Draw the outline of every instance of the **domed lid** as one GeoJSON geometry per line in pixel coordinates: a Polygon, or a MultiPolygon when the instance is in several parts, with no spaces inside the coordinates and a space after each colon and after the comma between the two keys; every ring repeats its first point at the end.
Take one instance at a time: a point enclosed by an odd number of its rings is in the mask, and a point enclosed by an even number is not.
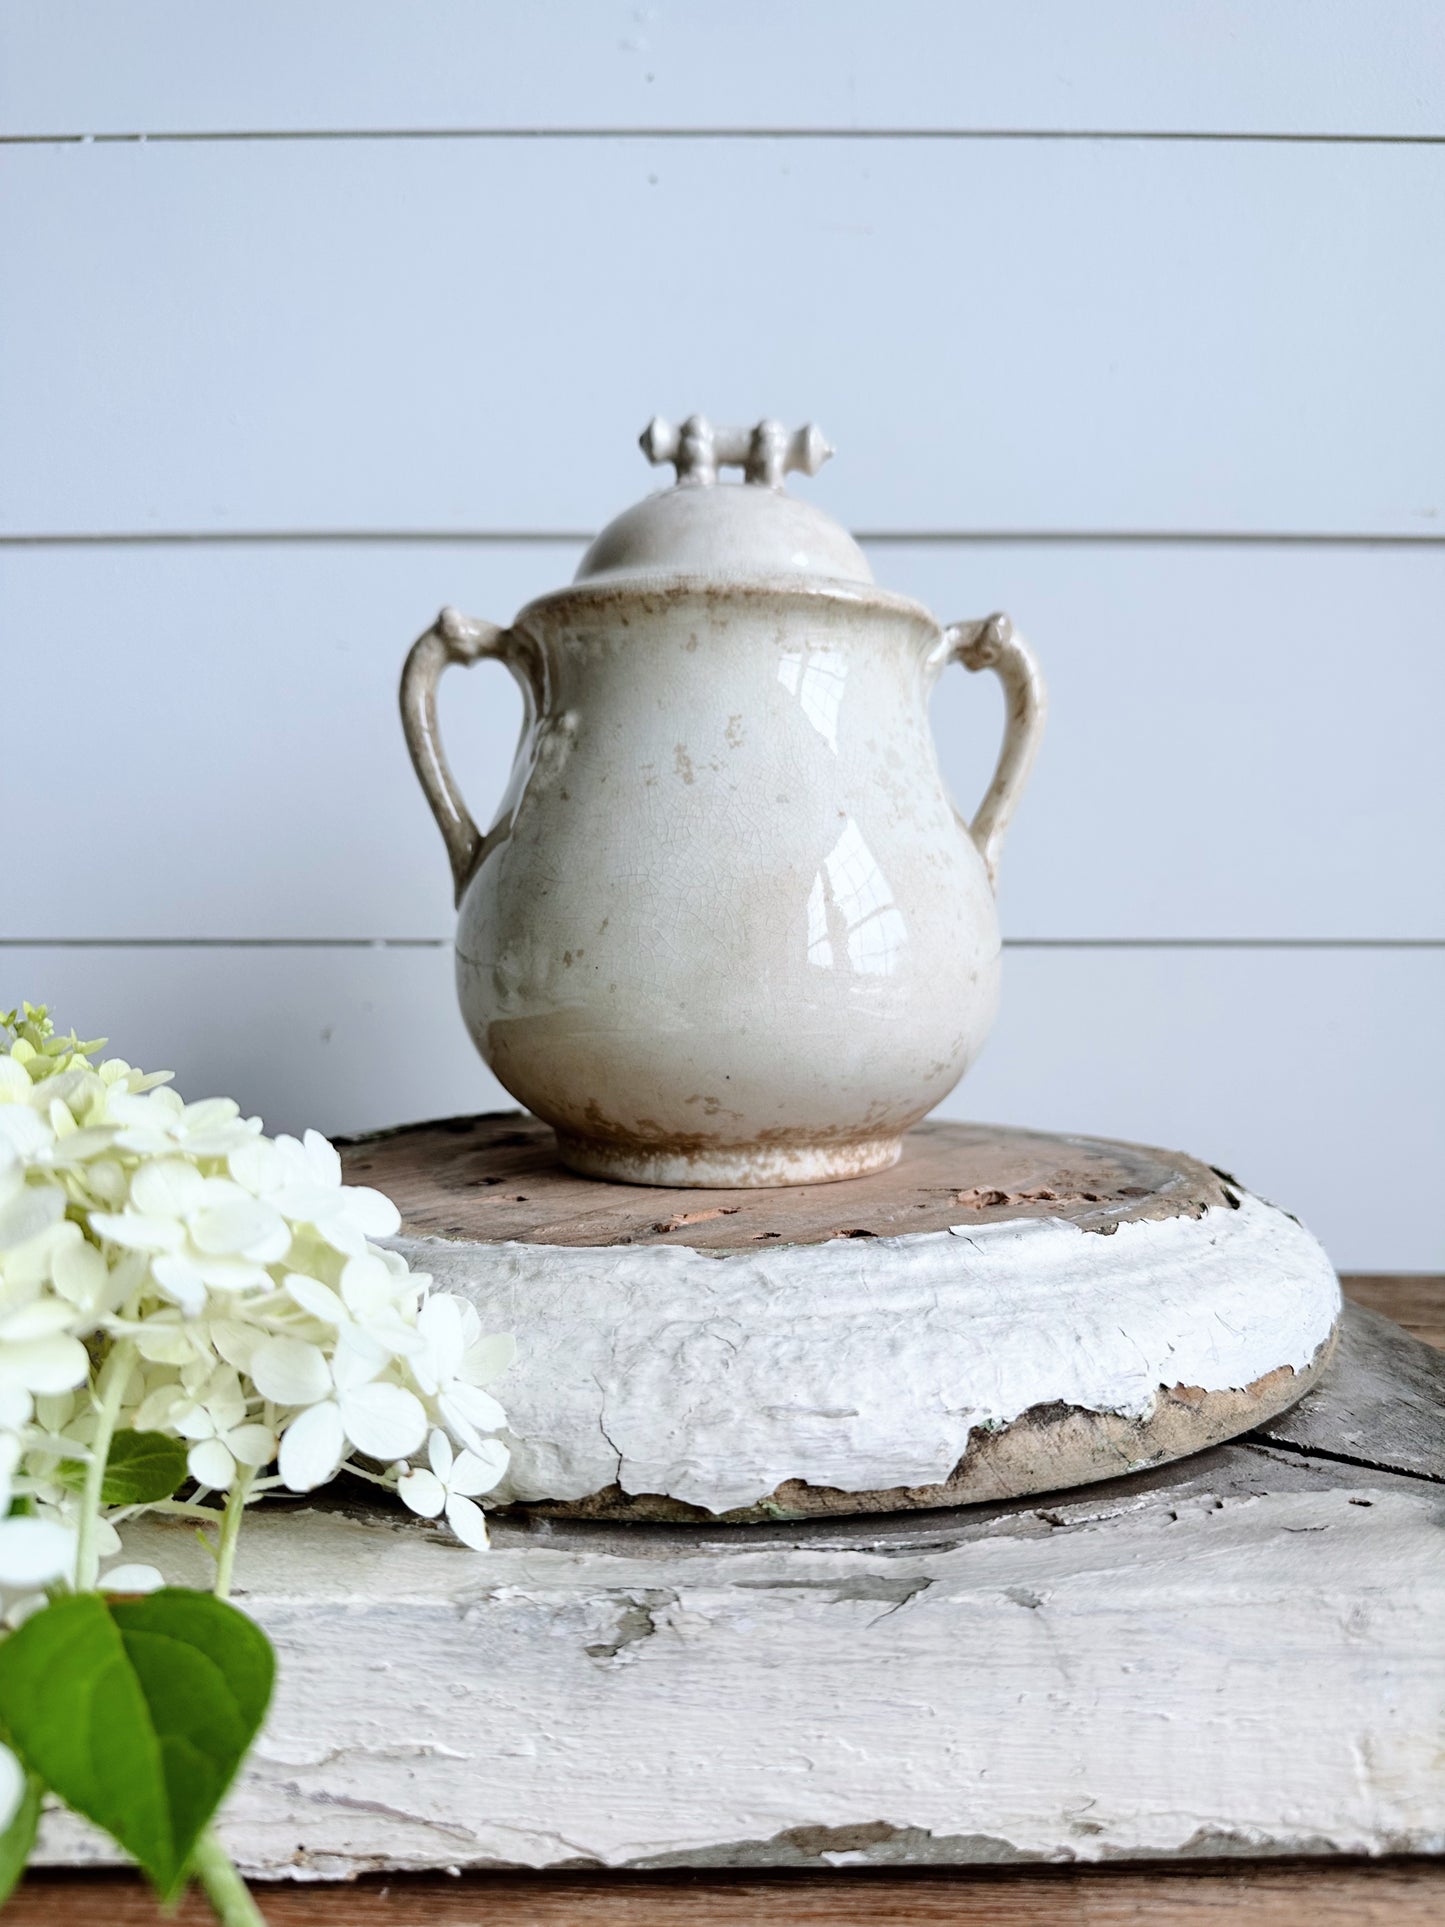
{"type": "Polygon", "coordinates": [[[765,420],[750,428],[716,426],[696,414],[679,425],[655,417],[641,436],[641,448],[653,464],[672,463],[676,484],[644,499],[617,517],[592,542],[576,572],[575,583],[631,583],[650,587],[677,578],[711,578],[732,583],[779,580],[872,585],[874,577],[854,539],[820,508],[784,492],[784,476],[794,470],[813,476],[833,452],[814,424],[789,433],[777,421],[765,420]],[[742,483],[719,482],[720,468],[742,467],[742,483]]]}

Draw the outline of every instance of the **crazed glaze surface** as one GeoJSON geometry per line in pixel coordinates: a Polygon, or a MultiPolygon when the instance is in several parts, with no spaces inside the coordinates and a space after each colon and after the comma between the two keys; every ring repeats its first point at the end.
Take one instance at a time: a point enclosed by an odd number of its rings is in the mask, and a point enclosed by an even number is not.
{"type": "Polygon", "coordinates": [[[394,1240],[412,1263],[474,1300],[490,1324],[516,1332],[519,1356],[502,1389],[516,1441],[503,1498],[577,1500],[616,1484],[629,1493],[661,1494],[718,1514],[758,1502],[789,1480],[859,1492],[941,1483],[967,1451],[971,1434],[1050,1403],[1137,1416],[1150,1410],[1162,1387],[1243,1388],[1283,1365],[1303,1370],[1330,1336],[1341,1304],[1337,1278],[1319,1244],[1286,1214],[1245,1193],[1237,1209],[1212,1207],[1202,1216],[1122,1223],[1108,1236],[1049,1219],[717,1256],[687,1248],[453,1244],[432,1237],[394,1240]]]}
{"type": "Polygon", "coordinates": [[[949,1092],[978,1053],[997,1010],[1000,942],[991,884],[999,845],[1042,727],[1042,687],[1030,655],[1002,617],[942,629],[921,607],[875,588],[857,546],[814,508],[780,493],[782,469],[822,459],[808,438],[700,428],[653,424],[650,445],[679,463],[679,486],[630,510],[597,539],[573,587],[531,603],[508,632],[449,613],[415,646],[402,687],[410,747],[451,855],[458,891],[457,981],[462,1010],[477,1046],[505,1087],[556,1130],[563,1158],[587,1174],[661,1184],[770,1185],[852,1176],[893,1162],[902,1133],[949,1092]],[[479,837],[446,770],[435,728],[435,682],[443,665],[491,656],[506,663],[523,687],[528,713],[511,781],[493,830],[479,837]],[[946,797],[927,723],[928,690],[949,660],[1000,673],[1010,702],[1005,748],[992,787],[971,827],[946,797]],[[721,460],[748,461],[750,484],[713,487],[721,460]]]}

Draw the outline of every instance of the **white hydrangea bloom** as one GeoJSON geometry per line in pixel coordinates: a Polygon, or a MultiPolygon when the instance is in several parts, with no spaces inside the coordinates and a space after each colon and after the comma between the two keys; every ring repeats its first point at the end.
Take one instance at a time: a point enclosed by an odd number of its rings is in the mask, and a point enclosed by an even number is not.
{"type": "Polygon", "coordinates": [[[477,1453],[467,1449],[457,1456],[443,1431],[433,1430],[428,1445],[429,1467],[401,1469],[398,1483],[401,1496],[408,1507],[423,1517],[435,1518],[444,1513],[456,1536],[475,1550],[486,1550],[488,1537],[484,1514],[474,1500],[494,1488],[506,1471],[510,1456],[499,1440],[485,1440],[477,1453]]]}
{"type": "MultiPolygon", "coordinates": [[[[100,1424],[101,1387],[109,1382],[118,1430],[162,1431],[185,1442],[190,1478],[207,1490],[311,1490],[357,1457],[391,1470],[366,1474],[400,1486],[412,1510],[447,1518],[466,1545],[486,1543],[477,1497],[493,1487],[505,1466],[504,1411],[486,1387],[507,1368],[512,1341],[485,1335],[477,1312],[375,1242],[400,1229],[396,1207],[378,1191],[345,1185],[337,1151],[318,1133],[271,1139],[228,1098],[185,1104],[162,1075],[145,1075],[122,1060],[89,1061],[98,1046],[56,1036],[42,1009],[0,1015],[0,1592],[0,1615],[13,1624],[54,1584],[74,1581],[80,1486],[100,1424]],[[407,1462],[429,1440],[428,1465],[414,1471],[407,1462]]],[[[101,1571],[101,1586],[135,1592],[160,1582],[153,1569],[120,1565],[101,1571]]],[[[102,1560],[120,1552],[115,1526],[103,1515],[92,1550],[102,1560]]]]}

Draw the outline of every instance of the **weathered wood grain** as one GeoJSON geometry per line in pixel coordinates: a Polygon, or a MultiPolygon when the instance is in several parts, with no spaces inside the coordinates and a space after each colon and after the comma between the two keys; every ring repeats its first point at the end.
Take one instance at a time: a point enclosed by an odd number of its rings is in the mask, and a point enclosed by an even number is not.
{"type": "MultiPolygon", "coordinates": [[[[465,1876],[453,1879],[398,1876],[298,1890],[264,1886],[256,1890],[270,1927],[866,1927],[1227,1927],[1435,1927],[1445,1913],[1445,1864],[1398,1862],[1239,1867],[1227,1872],[1142,1869],[890,1876],[837,1874],[764,1880],[663,1876],[601,1880],[575,1877],[465,1876]]],[[[138,1881],[124,1876],[32,1877],[6,1911],[6,1927],[211,1927],[213,1916],[194,1893],[165,1915],[138,1881]]]]}
{"type": "MultiPolygon", "coordinates": [[[[738,1528],[605,1525],[498,1517],[491,1553],[470,1555],[431,1526],[349,1495],[257,1514],[241,1550],[239,1597],[278,1641],[281,1686],[273,1717],[227,1813],[227,1838],[253,1874],[294,1878],[500,1864],[579,1867],[908,1865],[1439,1850],[1445,1843],[1445,1797],[1436,1762],[1445,1688],[1438,1629],[1445,1602],[1438,1485],[1328,1457],[1248,1442],[1103,1487],[953,1512],[738,1528]]],[[[202,1556],[185,1528],[157,1522],[133,1529],[126,1549],[184,1578],[203,1576],[202,1556]]],[[[48,1860],[83,1865],[104,1854],[83,1828],[54,1819],[43,1835],[48,1860]]]]}
{"type": "Polygon", "coordinates": [[[520,1349],[506,1391],[517,1444],[500,1498],[545,1504],[590,1517],[751,1520],[943,1507],[1077,1485],[1180,1457],[1252,1428],[1298,1398],[1324,1367],[1341,1299],[1321,1248],[1292,1220],[1193,1158],[1147,1147],[934,1120],[909,1135],[898,1166],[848,1182],[725,1192],[597,1183],[563,1169],[547,1127],[516,1112],[397,1129],[344,1147],[349,1176],[393,1196],[403,1215],[398,1247],[417,1268],[472,1299],[487,1327],[515,1331],[520,1349]]]}
{"type": "MultiPolygon", "coordinates": [[[[1083,1746],[1077,1769],[1099,1813],[1105,1710],[1082,1646],[1101,1628],[1132,1656],[1129,1742],[1168,1762],[1175,1800],[1205,1771],[1224,1810],[1240,1799],[1257,1821],[1282,1798],[1298,1827],[1328,1779],[1344,1802],[1359,1798],[1358,1759],[1369,1758],[1373,1811],[1407,1794],[1431,1809],[1433,1705],[1441,1690],[1428,1538],[1438,1535],[1428,1483],[1314,1454],[1245,1443],[1085,1493],[928,1516],[733,1531],[498,1522],[491,1564],[440,1546],[432,1527],[333,1508],[261,1516],[242,1560],[243,1599],[283,1641],[283,1701],[257,1764],[233,1805],[228,1828],[241,1850],[290,1856],[297,1843],[377,1825],[419,1827],[432,1798],[446,1827],[506,1812],[520,1774],[532,1820],[591,1756],[570,1744],[612,1698],[635,1742],[654,1667],[676,1665],[699,1639],[693,1707],[676,1707],[655,1790],[667,1787],[681,1731],[717,1698],[708,1644],[722,1632],[722,1595],[687,1578],[689,1564],[725,1559],[748,1581],[786,1547],[779,1594],[744,1586],[750,1630],[736,1661],[755,1651],[762,1624],[790,1600],[825,1637],[824,1594],[795,1584],[839,1560],[837,1593],[869,1594],[874,1664],[886,1665],[890,1695],[907,1692],[895,1656],[918,1629],[916,1583],[952,1556],[968,1584],[944,1588],[960,1611],[1003,1579],[979,1560],[1017,1560],[1013,1581],[1041,1606],[999,1617],[988,1668],[934,1669],[933,1718],[956,1719],[956,1695],[1009,1691],[1005,1635],[1048,1634],[1029,1661],[1033,1686],[1011,1705],[1015,1736],[993,1761],[993,1774],[1023,1774],[1035,1802],[1040,1781],[1021,1733],[1036,1693],[1053,1743],[1083,1746]],[[560,1657],[583,1597],[556,1587],[578,1555],[595,1560],[593,1583],[620,1611],[613,1637],[576,1628],[598,1651],[554,1725],[543,1672],[516,1671],[505,1624],[537,1613],[538,1657],[560,1657]],[[1210,1674],[1206,1745],[1197,1719],[1149,1719],[1153,1658],[1137,1666],[1146,1648],[1164,1667],[1169,1705],[1182,1704],[1196,1659],[1210,1674]],[[459,1642],[426,1602],[438,1584],[468,1599],[463,1619],[489,1635],[459,1642]],[[481,1755],[447,1708],[483,1688],[489,1710],[481,1755]],[[367,1708],[340,1765],[338,1717],[357,1667],[367,1708]],[[1353,1695],[1362,1716],[1380,1719],[1381,1753],[1347,1757],[1353,1695]],[[1425,1748],[1402,1782],[1385,1766],[1413,1721],[1425,1748]],[[553,1737],[541,1754],[505,1751],[511,1721],[553,1737]],[[1416,1550],[1401,1563],[1412,1492],[1425,1500],[1416,1550]],[[365,1766],[380,1723],[408,1752],[365,1766]],[[317,1591],[309,1609],[282,1601],[285,1575],[317,1591]],[[478,1811],[467,1790],[480,1765],[495,1786],[478,1811]],[[382,1775],[370,1824],[359,1769],[382,1775]],[[1069,1683],[1048,1703],[1045,1674],[1063,1664],[1069,1683]],[[448,1692],[432,1697],[423,1685],[440,1659],[448,1692]],[[1293,1584],[1265,1568],[1281,1558],[1299,1568],[1293,1584]],[[1401,1665],[1419,1667],[1416,1693],[1401,1692],[1401,1665]],[[1084,1582],[1071,1614],[1066,1571],[1084,1582]],[[679,1599],[666,1607],[644,1567],[679,1599]],[[1293,1728],[1323,1718],[1312,1741],[1293,1728]],[[1156,1621],[1182,1612],[1175,1636],[1156,1621]],[[568,1751],[551,1774],[549,1749],[568,1751]]],[[[1012,1927],[1190,1927],[1196,1920],[1292,1927],[1299,1921],[1421,1927],[1445,1906],[1445,1863],[1262,1865],[1025,1870],[787,1877],[613,1876],[371,1878],[355,1886],[264,1890],[270,1927],[523,1927],[713,1927],[738,1922],[1007,1922],[1012,1927]]],[[[20,1927],[151,1927],[160,1917],[138,1883],[120,1878],[34,1876],[5,1917],[20,1927]]],[[[761,1759],[779,1744],[775,1717],[755,1723],[746,1741],[765,1783],[787,1787],[761,1759]]],[[[894,1806],[916,1779],[903,1754],[879,1803],[894,1806]]],[[[195,1555],[184,1534],[163,1531],[171,1564],[195,1555]]],[[[867,1828],[841,1855],[887,1849],[867,1828]]],[[[1269,1854],[1269,1828],[1254,1827],[1247,1851],[1269,1854]]],[[[1364,1280],[1376,1302],[1390,1303],[1391,1280],[1364,1280]]],[[[1411,1278],[1401,1299],[1417,1303],[1432,1281],[1411,1278]]],[[[205,1917],[192,1901],[177,1927],[198,1927],[205,1917]]],[[[438,1861],[466,1856],[455,1831],[438,1861]]]]}
{"type": "Polygon", "coordinates": [[[1254,1429],[1262,1438],[1302,1451],[1321,1451],[1361,1465],[1371,1465],[1445,1482],[1445,1354],[1401,1334],[1401,1329],[1381,1314],[1352,1304],[1341,1322],[1337,1352],[1326,1375],[1290,1409],[1266,1419],[1254,1429]]]}
{"type": "Polygon", "coordinates": [[[1417,1339],[1438,1348],[1445,1348],[1445,1278],[1438,1274],[1397,1272],[1369,1274],[1355,1272],[1342,1274],[1341,1282],[1347,1296],[1355,1302],[1392,1320],[1417,1339]]]}
{"type": "Polygon", "coordinates": [[[1123,1223],[1201,1215],[1238,1198],[1231,1180],[1189,1155],[1105,1140],[930,1119],[908,1134],[899,1164],[851,1181],[733,1192],[596,1182],[559,1164],[552,1130],[521,1111],[457,1117],[341,1141],[348,1181],[382,1188],[400,1208],[406,1234],[480,1243],[515,1242],[573,1248],[666,1245],[722,1252],[744,1251],[770,1241],[793,1245],[940,1231],[962,1224],[1057,1218],[1086,1230],[1103,1231],[1123,1223]]]}

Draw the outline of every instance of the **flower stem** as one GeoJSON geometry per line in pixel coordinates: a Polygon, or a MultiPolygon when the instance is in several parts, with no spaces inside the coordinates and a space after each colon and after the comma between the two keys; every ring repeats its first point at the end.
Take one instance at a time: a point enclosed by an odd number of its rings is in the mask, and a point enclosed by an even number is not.
{"type": "Polygon", "coordinates": [[[219,1533],[216,1554],[216,1572],[213,1588],[215,1596],[224,1600],[229,1598],[237,1544],[252,1476],[251,1467],[238,1467],[235,1479],[228,1493],[219,1533]]]}
{"type": "Polygon", "coordinates": [[[121,1340],[113,1346],[98,1380],[99,1417],[84,1481],[76,1554],[76,1589],[83,1592],[95,1589],[99,1572],[99,1556],[96,1548],[105,1470],[121,1405],[131,1374],[136,1350],[133,1340],[121,1340]]]}
{"type": "Polygon", "coordinates": [[[204,1890],[222,1927],[266,1927],[264,1917],[214,1831],[207,1827],[200,1836],[193,1853],[191,1864],[193,1874],[204,1890]]]}
{"type": "Polygon", "coordinates": [[[132,1509],[136,1515],[142,1512],[158,1514],[163,1516],[195,1519],[204,1523],[214,1524],[221,1516],[216,1507],[172,1499],[150,1502],[132,1509]]]}

